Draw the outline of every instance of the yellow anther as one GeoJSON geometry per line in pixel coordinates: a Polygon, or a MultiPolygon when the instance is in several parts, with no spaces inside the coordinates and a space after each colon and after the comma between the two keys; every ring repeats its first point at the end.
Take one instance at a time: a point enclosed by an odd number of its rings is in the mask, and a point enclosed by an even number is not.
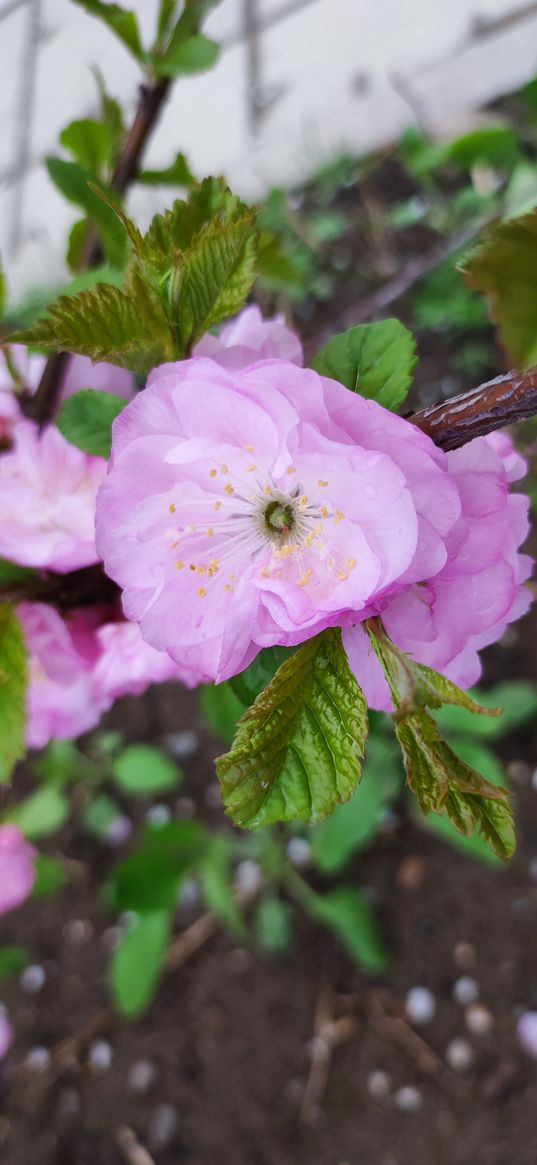
{"type": "Polygon", "coordinates": [[[224,492],[228,495],[232,495],[234,492],[233,486],[229,483],[224,487],[224,492]]]}
{"type": "Polygon", "coordinates": [[[214,532],[214,530],[212,527],[208,527],[206,531],[206,536],[209,537],[213,536],[214,532]]]}
{"type": "Polygon", "coordinates": [[[333,557],[332,556],[328,556],[326,560],[326,564],[329,570],[333,570],[335,565],[335,561],[333,557]]]}
{"type": "Polygon", "coordinates": [[[287,469],[287,471],[286,472],[291,475],[292,474],[296,473],[296,468],[292,465],[290,465],[287,469]]]}
{"type": "Polygon", "coordinates": [[[184,567],[184,562],[180,560],[176,560],[175,564],[175,568],[178,570],[182,570],[184,567]]]}
{"type": "Polygon", "coordinates": [[[312,569],[308,569],[303,573],[301,577],[297,580],[300,587],[305,587],[308,583],[312,573],[312,569]]]}
{"type": "Polygon", "coordinates": [[[232,581],[235,579],[235,575],[233,574],[229,574],[228,576],[228,580],[232,581]]]}
{"type": "Polygon", "coordinates": [[[246,472],[252,472],[256,471],[257,467],[257,465],[255,464],[251,464],[246,468],[246,472]]]}
{"type": "Polygon", "coordinates": [[[342,570],[338,570],[337,574],[337,578],[341,581],[345,580],[348,578],[348,574],[346,571],[342,570]]]}
{"type": "Polygon", "coordinates": [[[350,557],[346,559],[346,567],[350,570],[354,569],[355,568],[357,564],[357,560],[354,558],[350,557]]]}
{"type": "Polygon", "coordinates": [[[334,520],[335,524],[339,524],[343,519],[344,521],[345,515],[340,510],[336,510],[334,514],[334,520]]]}
{"type": "Polygon", "coordinates": [[[217,476],[217,470],[213,468],[209,472],[209,476],[213,478],[217,476]]]}
{"type": "Polygon", "coordinates": [[[172,514],[176,512],[176,505],[173,503],[172,502],[169,506],[169,512],[172,514]]]}
{"type": "Polygon", "coordinates": [[[218,500],[214,502],[214,506],[213,507],[215,511],[217,511],[221,508],[222,504],[221,500],[218,500]]]}
{"type": "Polygon", "coordinates": [[[319,487],[327,487],[329,484],[329,482],[325,480],[319,479],[318,478],[318,483],[317,483],[319,487]]]}
{"type": "Polygon", "coordinates": [[[325,520],[328,516],[328,511],[327,507],[323,505],[319,507],[319,511],[320,515],[325,520]]]}
{"type": "Polygon", "coordinates": [[[272,493],[272,489],[270,486],[266,485],[263,488],[263,492],[271,497],[272,493]]]}
{"type": "Polygon", "coordinates": [[[199,565],[196,570],[196,573],[199,575],[205,573],[207,568],[203,565],[199,565]]]}
{"type": "Polygon", "coordinates": [[[299,508],[302,513],[306,508],[308,504],[308,496],[304,495],[300,497],[299,502],[299,508]]]}
{"type": "Polygon", "coordinates": [[[206,589],[204,587],[200,587],[197,589],[197,593],[199,597],[205,597],[206,593],[206,589]]]}
{"type": "Polygon", "coordinates": [[[189,565],[189,569],[193,572],[195,572],[197,568],[196,569],[196,564],[192,563],[189,565]]]}
{"type": "Polygon", "coordinates": [[[224,587],[224,590],[229,593],[229,592],[233,592],[234,588],[228,583],[226,583],[224,587]]]}
{"type": "Polygon", "coordinates": [[[244,448],[247,451],[253,453],[255,452],[255,448],[251,445],[245,445],[244,448]]]}
{"type": "Polygon", "coordinates": [[[229,469],[227,465],[228,464],[222,464],[221,467],[220,471],[222,475],[225,475],[229,473],[229,469]]]}

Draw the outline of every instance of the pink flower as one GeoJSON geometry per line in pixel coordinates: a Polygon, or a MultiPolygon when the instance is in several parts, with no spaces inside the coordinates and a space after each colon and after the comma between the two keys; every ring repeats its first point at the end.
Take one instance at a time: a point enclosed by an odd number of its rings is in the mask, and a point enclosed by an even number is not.
{"type": "Polygon", "coordinates": [[[23,566],[49,568],[62,573],[86,566],[97,561],[94,532],[95,499],[98,487],[106,473],[106,463],[102,458],[88,456],[64,439],[53,425],[41,432],[31,421],[19,421],[13,433],[14,447],[0,457],[0,555],[23,566]]]}
{"type": "MultiPolygon", "coordinates": [[[[22,904],[30,894],[35,880],[35,874],[34,863],[35,851],[15,824],[9,824],[0,825],[0,916],[22,904]]],[[[2,1038],[0,1033],[0,1056],[2,1038]]]]}
{"type": "MultiPolygon", "coordinates": [[[[398,646],[417,660],[443,673],[463,688],[476,682],[482,672],[478,651],[501,637],[507,625],[522,615],[530,606],[531,596],[522,584],[530,574],[531,560],[517,552],[528,531],[528,499],[522,494],[508,495],[508,482],[525,474],[525,462],[514,450],[508,436],[499,433],[475,440],[448,455],[449,470],[461,498],[462,514],[448,536],[448,559],[444,567],[432,578],[424,574],[419,582],[406,588],[382,609],[382,619],[388,634],[398,646]]],[[[344,629],[344,642],[350,662],[371,706],[390,711],[391,703],[387,685],[378,662],[361,627],[344,629]]]]}
{"type": "Polygon", "coordinates": [[[106,623],[97,632],[100,654],[92,673],[92,693],[99,704],[110,704],[124,694],[141,694],[153,683],[158,683],[177,678],[178,673],[177,666],[166,652],[156,650],[144,641],[137,623],[125,622],[106,623]]]}
{"type": "Polygon", "coordinates": [[[0,1060],[5,1056],[11,1045],[13,1038],[13,1029],[6,1015],[0,1010],[0,1060]]]}
{"type": "Polygon", "coordinates": [[[221,328],[217,337],[207,333],[194,348],[193,356],[211,357],[220,364],[229,368],[242,368],[260,359],[281,358],[299,366],[303,365],[303,351],[299,338],[287,327],[283,314],[269,319],[263,319],[260,310],[255,304],[246,308],[233,320],[221,328]]]}
{"type": "Polygon", "coordinates": [[[139,622],[146,642],[171,654],[184,681],[192,685],[207,679],[220,680],[241,670],[263,646],[300,643],[323,628],[363,619],[395,587],[437,572],[447,561],[447,539],[461,512],[457,488],[447,473],[445,456],[415,427],[336,383],[282,360],[261,362],[241,370],[225,369],[207,358],[161,366],[150,377],[148,388],[115,421],[111,470],[99,493],[97,508],[97,545],[109,574],[124,588],[124,609],[129,619],[139,622]]]}
{"type": "MultiPolygon", "coordinates": [[[[135,389],[131,372],[106,363],[93,364],[88,357],[76,355],[70,358],[65,378],[62,385],[60,403],[75,392],[88,388],[99,389],[130,400],[135,389]]],[[[37,388],[46,363],[46,356],[32,352],[22,345],[15,344],[9,346],[10,359],[20,384],[32,395],[37,388]]],[[[0,390],[12,390],[13,382],[4,357],[0,349],[0,390]]]]}
{"type": "Polygon", "coordinates": [[[15,394],[9,391],[3,391],[0,386],[0,444],[10,441],[16,423],[20,417],[20,412],[18,402],[15,394]]]}
{"type": "Polygon", "coordinates": [[[67,621],[53,607],[40,603],[25,602],[18,606],[17,613],[21,622],[29,655],[29,681],[27,699],[27,713],[26,745],[30,748],[42,748],[52,739],[72,739],[97,725],[102,712],[112,701],[98,700],[92,689],[92,675],[99,651],[94,629],[95,613],[87,616],[82,612],[75,612],[67,621]]]}

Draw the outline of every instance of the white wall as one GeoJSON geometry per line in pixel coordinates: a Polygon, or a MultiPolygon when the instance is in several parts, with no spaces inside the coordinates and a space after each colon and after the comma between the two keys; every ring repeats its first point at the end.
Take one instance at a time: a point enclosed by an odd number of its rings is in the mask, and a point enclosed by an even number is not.
{"type": "MultiPolygon", "coordinates": [[[[146,158],[154,166],[167,164],[178,149],[185,150],[196,173],[224,172],[237,191],[256,198],[272,183],[294,184],[345,146],[358,154],[393,140],[407,124],[417,119],[436,132],[451,132],[477,105],[513,88],[537,73],[537,3],[520,0],[223,0],[208,20],[207,31],[223,44],[220,60],[213,72],[177,83],[146,158]]],[[[56,150],[58,132],[70,119],[93,113],[96,101],[91,65],[97,63],[107,78],[109,89],[134,110],[138,70],[118,41],[69,0],[0,0],[0,247],[13,293],[61,278],[65,232],[77,213],[58,196],[41,164],[43,156],[56,150]]],[[[132,195],[132,207],[143,220],[162,205],[163,192],[141,188],[132,195]]],[[[149,38],[158,0],[130,0],[149,38]]]]}

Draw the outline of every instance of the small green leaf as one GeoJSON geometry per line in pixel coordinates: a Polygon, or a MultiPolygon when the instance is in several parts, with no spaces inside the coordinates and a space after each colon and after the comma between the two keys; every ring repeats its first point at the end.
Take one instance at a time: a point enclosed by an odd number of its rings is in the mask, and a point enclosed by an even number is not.
{"type": "Polygon", "coordinates": [[[22,946],[16,945],[5,945],[0,947],[0,982],[4,981],[12,976],[20,974],[29,961],[28,953],[22,946]]]}
{"type": "Polygon", "coordinates": [[[255,913],[255,933],[257,945],[267,954],[276,954],[289,949],[292,941],[292,918],[290,905],[274,894],[265,894],[260,902],[255,913]]]}
{"type": "Polygon", "coordinates": [[[462,168],[470,170],[475,166],[484,165],[501,168],[511,171],[521,156],[520,146],[518,136],[512,128],[503,124],[486,124],[470,131],[451,142],[446,151],[446,160],[453,162],[462,168]]]}
{"type": "Polygon", "coordinates": [[[60,143],[69,151],[84,170],[91,174],[100,176],[113,159],[115,143],[111,129],[105,122],[89,118],[72,121],[60,134],[60,143]]]}
{"type": "Polygon", "coordinates": [[[98,795],[89,803],[82,816],[82,822],[84,830],[101,841],[107,841],[114,824],[122,815],[121,808],[114,799],[103,793],[98,795]]]}
{"type": "Polygon", "coordinates": [[[413,370],[417,360],[414,340],[410,332],[396,319],[388,319],[376,323],[359,325],[333,337],[317,354],[311,365],[320,374],[339,381],[352,390],[369,399],[373,399],[391,411],[397,411],[405,399],[411,384],[413,370]]]}
{"type": "Polygon", "coordinates": [[[47,785],[38,789],[23,800],[6,815],[5,819],[17,825],[29,840],[37,840],[55,832],[63,825],[69,813],[69,803],[66,797],[56,785],[47,785]]]}
{"type": "Polygon", "coordinates": [[[131,1018],[143,1012],[151,1001],[165,960],[171,929],[172,916],[169,910],[163,909],[141,914],[133,923],[113,952],[109,970],[109,982],[114,1004],[121,1015],[131,1018]]]}
{"type": "Polygon", "coordinates": [[[368,742],[361,783],[348,802],[336,807],[332,814],[312,829],[310,841],[314,865],[325,873],[332,874],[342,869],[348,862],[351,856],[372,841],[377,833],[386,801],[395,793],[401,779],[398,770],[399,754],[393,743],[371,736],[368,742]]]}
{"type": "Polygon", "coordinates": [[[172,821],[160,826],[147,826],[138,850],[116,866],[111,874],[106,887],[106,898],[113,908],[119,910],[150,911],[174,907],[179,884],[186,871],[198,861],[204,852],[207,841],[206,833],[198,823],[190,821],[172,821]]]}
{"type": "Polygon", "coordinates": [[[33,765],[33,771],[40,781],[64,785],[73,780],[86,778],[88,760],[77,748],[73,741],[67,740],[52,740],[37,756],[33,765]]]}
{"type": "Polygon", "coordinates": [[[0,785],[9,779],[16,761],[24,755],[25,747],[24,743],[26,708],[27,660],[25,643],[21,627],[13,609],[7,604],[0,604],[0,785]]]}
{"type": "Polygon", "coordinates": [[[374,975],[381,974],[387,970],[390,961],[386,950],[381,940],[371,908],[358,889],[349,885],[342,885],[324,895],[312,894],[303,898],[303,904],[314,919],[335,933],[349,954],[360,967],[368,973],[374,975]]]}
{"type": "Polygon", "coordinates": [[[9,588],[14,585],[26,582],[36,578],[36,572],[30,568],[22,567],[3,559],[0,559],[0,588],[9,588]]]}
{"type": "Polygon", "coordinates": [[[167,792],[177,787],[181,779],[181,773],[177,766],[160,750],[151,746],[140,744],[135,744],[128,747],[113,761],[112,774],[117,785],[125,792],[137,795],[146,796],[167,792]]]}
{"type": "Polygon", "coordinates": [[[199,866],[200,884],[205,905],[225,926],[234,938],[244,938],[248,932],[235,899],[231,864],[232,852],[229,840],[221,834],[211,838],[206,852],[203,856],[199,866]]]}
{"type": "Polygon", "coordinates": [[[447,817],[433,812],[426,817],[420,817],[420,825],[431,830],[451,847],[476,860],[486,865],[497,866],[501,864],[499,859],[486,840],[476,832],[467,835],[461,834],[447,817]]]}
{"type": "Polygon", "coordinates": [[[177,7],[177,0],[160,0],[157,24],[157,36],[160,42],[169,32],[171,23],[175,15],[177,7]]]}
{"type": "Polygon", "coordinates": [[[145,55],[141,42],[137,19],[134,12],[126,9],[116,3],[106,2],[102,0],[72,0],[89,14],[97,17],[107,25],[124,44],[134,57],[143,63],[145,55]]]}
{"type": "Polygon", "coordinates": [[[328,629],[305,643],[281,666],[270,683],[240,721],[231,751],[216,762],[225,807],[236,824],[254,828],[277,821],[301,818],[311,822],[318,822],[339,803],[349,799],[360,778],[361,762],[367,730],[367,708],[364,697],[349,666],[342,644],[340,630],[328,629]]]}
{"type": "Polygon", "coordinates": [[[282,663],[292,655],[296,649],[279,646],[262,649],[249,666],[241,673],[231,678],[229,682],[235,694],[245,707],[252,703],[271,680],[282,663]]]}
{"type": "Polygon", "coordinates": [[[512,732],[533,719],[537,713],[537,687],[526,682],[510,680],[495,686],[492,690],[486,691],[472,690],[469,694],[480,706],[501,707],[502,715],[497,718],[485,718],[470,716],[465,708],[454,706],[442,708],[435,716],[442,732],[449,737],[453,734],[489,740],[493,740],[512,732]]]}
{"type": "Polygon", "coordinates": [[[72,444],[89,454],[109,458],[111,449],[111,431],[113,422],[125,406],[124,399],[101,390],[85,389],[73,394],[64,401],[56,420],[57,427],[65,438],[72,444]]]}
{"type": "Polygon", "coordinates": [[[39,854],[35,860],[36,878],[32,890],[32,897],[38,899],[45,897],[49,897],[57,893],[66,884],[66,875],[64,867],[61,862],[51,856],[39,854]]]}
{"type": "Polygon", "coordinates": [[[219,45],[203,34],[195,34],[186,39],[173,36],[164,55],[155,61],[156,68],[158,75],[176,77],[183,75],[191,75],[210,69],[217,60],[219,53],[219,45]]]}
{"type": "Polygon", "coordinates": [[[255,211],[247,211],[232,221],[211,220],[200,232],[184,255],[180,267],[180,294],[174,316],[176,327],[186,352],[204,334],[223,320],[237,313],[243,305],[255,278],[255,211]]]}
{"type": "Polygon", "coordinates": [[[217,685],[211,684],[204,684],[201,688],[201,701],[202,713],[210,729],[226,743],[231,743],[239,719],[245,711],[245,705],[237,698],[229,681],[225,681],[217,685]]]}
{"type": "Polygon", "coordinates": [[[128,293],[109,283],[99,283],[92,289],[69,296],[62,296],[48,306],[46,314],[27,330],[15,333],[11,339],[33,346],[64,350],[88,356],[94,361],[104,361],[124,367],[143,376],[157,365],[173,358],[175,354],[174,339],[161,299],[153,288],[135,273],[130,281],[128,293]]]}
{"type": "Polygon", "coordinates": [[[176,185],[190,187],[196,180],[190,169],[186,158],[183,153],[178,153],[172,163],[167,167],[155,170],[147,169],[141,170],[136,177],[136,183],[146,185],[176,185]]]}
{"type": "Polygon", "coordinates": [[[537,208],[524,215],[495,225],[469,255],[462,269],[466,284],[473,290],[482,292],[487,298],[490,316],[498,328],[501,341],[506,351],[511,366],[526,369],[537,363],[537,208]]]}
{"type": "Polygon", "coordinates": [[[127,255],[127,246],[124,232],[110,204],[120,203],[118,197],[110,188],[96,181],[96,175],[77,164],[54,157],[47,157],[46,162],[49,175],[57,187],[68,200],[81,207],[94,222],[100,236],[107,261],[114,267],[123,268],[127,255]],[[97,191],[101,191],[107,199],[100,197],[97,191]]]}

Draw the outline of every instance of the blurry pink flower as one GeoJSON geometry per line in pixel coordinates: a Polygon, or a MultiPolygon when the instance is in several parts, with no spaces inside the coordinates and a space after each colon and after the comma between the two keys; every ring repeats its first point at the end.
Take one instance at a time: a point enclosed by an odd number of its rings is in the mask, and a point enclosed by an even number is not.
{"type": "MultiPolygon", "coordinates": [[[[528,531],[528,499],[522,494],[508,495],[508,482],[524,475],[526,465],[505,434],[494,434],[485,438],[477,438],[464,447],[448,454],[449,471],[461,497],[462,515],[448,536],[448,561],[434,578],[428,578],[425,572],[417,585],[408,587],[381,610],[386,632],[398,646],[417,660],[443,673],[464,689],[476,682],[482,672],[478,651],[501,637],[507,625],[522,615],[531,604],[530,592],[521,584],[530,576],[531,560],[517,552],[528,531]]],[[[344,642],[351,665],[372,707],[389,710],[391,705],[387,684],[363,628],[359,627],[344,629],[344,642]]]]}
{"type": "Polygon", "coordinates": [[[20,414],[19,405],[15,394],[8,390],[4,391],[0,386],[0,443],[10,441],[15,424],[20,419],[20,414]]]}
{"type": "MultiPolygon", "coordinates": [[[[133,376],[130,372],[106,363],[93,364],[88,357],[76,355],[70,358],[65,378],[62,385],[60,402],[80,390],[88,388],[97,389],[118,395],[128,400],[132,397],[134,390],[133,376]]],[[[31,395],[36,390],[46,363],[46,356],[29,351],[24,345],[14,344],[9,346],[10,358],[19,382],[31,395]]],[[[13,383],[4,357],[0,349],[0,390],[12,390],[13,383]]]]}
{"type": "Polygon", "coordinates": [[[194,348],[193,356],[210,357],[225,367],[234,368],[242,368],[259,360],[279,358],[300,366],[303,364],[303,351],[299,338],[287,327],[283,314],[269,319],[263,319],[260,310],[255,304],[246,308],[233,320],[221,328],[217,336],[207,333],[194,348]]]}
{"type": "Polygon", "coordinates": [[[6,1015],[0,1010],[0,1060],[5,1056],[11,1045],[13,1038],[13,1029],[6,1015]]]}
{"type": "Polygon", "coordinates": [[[447,562],[446,540],[461,511],[457,489],[445,470],[446,457],[420,432],[400,418],[319,375],[282,360],[261,362],[239,371],[225,369],[211,360],[197,358],[155,369],[146,390],[115,421],[111,470],[100,491],[97,506],[97,545],[108,572],[123,589],[126,616],[140,623],[143,637],[157,649],[170,651],[186,684],[225,678],[241,670],[266,645],[300,643],[324,627],[353,622],[366,616],[394,585],[432,574],[447,562]]]}
{"type": "Polygon", "coordinates": [[[106,472],[106,463],[102,458],[88,456],[64,439],[54,426],[49,426],[41,434],[33,422],[23,420],[16,425],[13,434],[13,448],[0,456],[0,555],[23,566],[50,568],[61,573],[86,566],[97,561],[94,533],[94,514],[97,489],[106,472]]]}
{"type": "Polygon", "coordinates": [[[97,632],[100,654],[92,673],[92,692],[98,704],[111,703],[124,694],[142,694],[151,684],[178,678],[178,667],[166,652],[158,651],[144,641],[138,625],[131,622],[124,621],[104,624],[97,632]]]}
{"type": "Polygon", "coordinates": [[[92,615],[86,631],[83,627],[86,617],[84,612],[75,612],[68,622],[53,607],[40,603],[25,602],[18,606],[17,613],[21,622],[29,655],[29,680],[27,698],[27,716],[26,743],[28,748],[42,748],[52,739],[72,739],[97,725],[102,712],[112,701],[99,701],[92,690],[92,672],[98,653],[97,645],[92,653],[89,645],[92,638],[92,615]]]}
{"type": "Polygon", "coordinates": [[[28,842],[17,826],[9,823],[0,826],[0,916],[22,904],[30,894],[35,880],[35,871],[34,864],[35,850],[28,842]]]}

